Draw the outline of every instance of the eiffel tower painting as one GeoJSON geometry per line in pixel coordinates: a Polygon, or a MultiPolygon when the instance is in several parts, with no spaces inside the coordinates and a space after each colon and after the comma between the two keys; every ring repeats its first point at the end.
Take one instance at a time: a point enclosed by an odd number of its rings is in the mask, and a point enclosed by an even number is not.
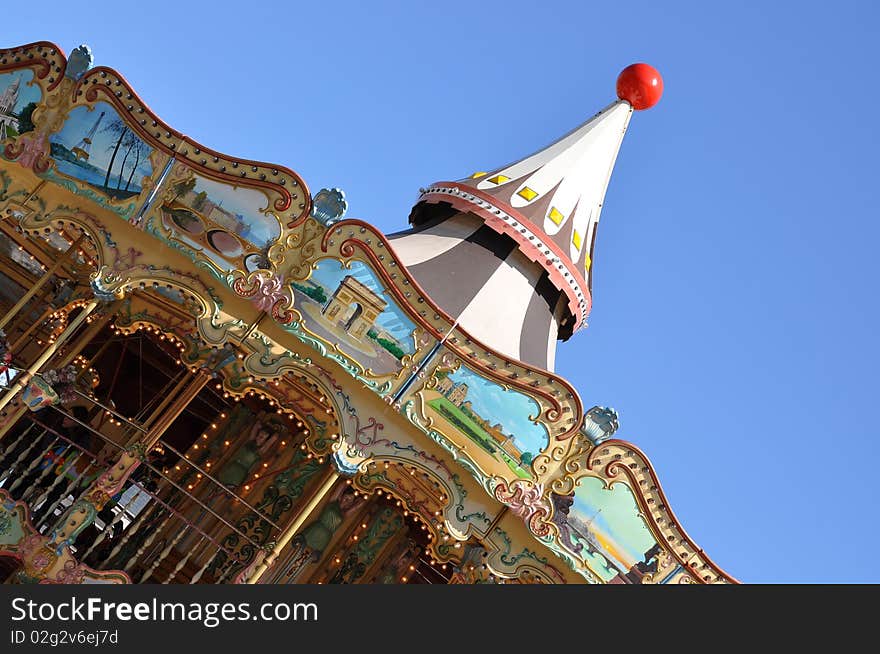
{"type": "Polygon", "coordinates": [[[101,112],[97,119],[87,134],[79,142],[76,146],[71,149],[71,152],[76,155],[77,159],[88,160],[93,138],[106,112],[101,112]]]}

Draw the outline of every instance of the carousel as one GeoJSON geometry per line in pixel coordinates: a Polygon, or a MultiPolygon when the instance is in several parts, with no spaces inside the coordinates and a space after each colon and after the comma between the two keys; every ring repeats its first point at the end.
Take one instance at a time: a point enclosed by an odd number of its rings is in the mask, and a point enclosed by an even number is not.
{"type": "Polygon", "coordinates": [[[0,51],[0,579],[10,583],[415,583],[735,583],[690,539],[672,512],[651,464],[634,444],[615,438],[619,418],[612,408],[586,405],[571,384],[553,372],[557,344],[584,328],[591,308],[592,266],[598,220],[615,160],[633,112],[650,108],[662,95],[662,79],[650,65],[634,64],[620,73],[615,100],[555,143],[512,164],[422,188],[405,230],[387,236],[362,220],[346,218],[347,200],[339,188],[311,192],[303,179],[285,166],[233,158],[191,140],[155,116],[118,72],[93,65],[90,48],[80,45],[67,56],[53,43],[41,42],[0,51]]]}

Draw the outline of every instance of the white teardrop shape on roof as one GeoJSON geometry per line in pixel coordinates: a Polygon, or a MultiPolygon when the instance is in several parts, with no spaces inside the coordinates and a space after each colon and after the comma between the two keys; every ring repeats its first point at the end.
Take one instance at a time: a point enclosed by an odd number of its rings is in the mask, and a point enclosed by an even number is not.
{"type": "Polygon", "coordinates": [[[507,179],[503,181],[514,180],[534,172],[568,150],[582,138],[584,129],[589,129],[591,125],[600,119],[617,104],[625,104],[618,100],[599,112],[587,121],[569,132],[545,148],[523,159],[508,165],[481,179],[476,188],[486,190],[494,188],[500,184],[491,180],[498,175],[502,175],[507,179]]]}
{"type": "Polygon", "coordinates": [[[594,213],[598,213],[594,205],[587,202],[581,202],[576,207],[574,216],[572,219],[573,224],[572,235],[569,248],[569,255],[572,262],[578,262],[581,253],[585,247],[588,247],[588,239],[590,231],[590,227],[594,213]]]}
{"type": "MultiPolygon", "coordinates": [[[[580,131],[581,138],[570,147],[571,156],[566,158],[566,169],[558,170],[548,164],[524,182],[532,187],[549,185],[549,190],[556,186],[544,215],[543,228],[548,235],[556,234],[571,218],[577,206],[574,228],[582,240],[585,236],[589,220],[598,220],[600,210],[621,143],[632,112],[631,106],[624,102],[616,102],[582,127],[580,131]]],[[[572,242],[572,252],[579,251],[572,242]]]]}
{"type": "MultiPolygon", "coordinates": [[[[492,190],[508,181],[521,180],[505,199],[515,208],[521,209],[538,201],[549,193],[554,192],[546,209],[542,227],[549,236],[557,233],[567,222],[577,206],[588,221],[591,213],[594,221],[598,219],[598,209],[603,200],[613,166],[632,112],[631,106],[625,101],[615,101],[586,122],[541,151],[482,178],[476,187],[481,190],[492,190]]],[[[587,224],[583,224],[580,234],[585,236],[587,224]]]]}

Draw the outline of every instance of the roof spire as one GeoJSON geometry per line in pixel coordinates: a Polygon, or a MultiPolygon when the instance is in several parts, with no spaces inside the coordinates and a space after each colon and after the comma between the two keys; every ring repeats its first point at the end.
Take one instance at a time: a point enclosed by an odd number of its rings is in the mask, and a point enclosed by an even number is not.
{"type": "Polygon", "coordinates": [[[650,65],[643,63],[634,63],[624,69],[620,74],[617,81],[617,94],[620,99],[626,101],[636,110],[643,110],[653,107],[661,98],[663,91],[663,81],[658,71],[650,65]]]}
{"type": "MultiPolygon", "coordinates": [[[[596,229],[612,170],[633,110],[647,109],[659,101],[664,86],[658,72],[648,64],[638,63],[624,68],[617,80],[618,99],[571,132],[536,153],[508,165],[452,182],[438,182],[423,190],[409,218],[415,230],[391,237],[400,256],[430,295],[437,285],[437,302],[475,336],[502,351],[518,349],[522,359],[526,341],[549,339],[524,325],[503,348],[497,326],[479,324],[477,304],[487,308],[499,294],[507,297],[503,305],[513,311],[510,294],[528,289],[542,297],[552,317],[550,339],[565,339],[585,325],[591,304],[591,273],[596,229]],[[474,268],[466,276],[475,286],[470,292],[458,285],[449,301],[456,305],[445,306],[450,271],[464,267],[474,268]],[[500,260],[520,271],[522,279],[513,274],[477,275],[478,266],[494,271],[500,260]],[[481,257],[453,246],[461,240],[481,245],[491,255],[483,265],[481,257]],[[474,300],[462,306],[464,295],[474,300]]],[[[524,296],[522,311],[538,315],[524,296]]],[[[538,357],[545,367],[551,367],[552,355],[538,357]]],[[[544,317],[527,319],[530,324],[544,323],[544,317]]],[[[516,323],[508,317],[507,325],[516,323]]]]}

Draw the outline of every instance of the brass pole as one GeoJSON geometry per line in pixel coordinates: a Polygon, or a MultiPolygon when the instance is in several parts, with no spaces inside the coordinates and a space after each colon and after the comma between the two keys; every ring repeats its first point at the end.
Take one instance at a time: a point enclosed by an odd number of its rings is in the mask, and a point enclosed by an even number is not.
{"type": "Polygon", "coordinates": [[[67,260],[72,253],[76,252],[80,244],[85,238],[84,232],[71,245],[39,279],[0,320],[0,329],[6,326],[11,319],[15,316],[52,276],[67,260]]]}
{"type": "Polygon", "coordinates": [[[139,420],[139,422],[145,434],[157,420],[158,421],[162,413],[175,399],[178,395],[190,383],[189,372],[185,369],[181,369],[177,375],[170,377],[168,382],[164,388],[167,389],[163,394],[160,389],[161,399],[147,414],[146,411],[149,407],[157,398],[151,398],[135,417],[135,423],[138,419],[137,416],[145,416],[139,420]]]}
{"type": "Polygon", "coordinates": [[[30,287],[36,280],[32,273],[25,273],[18,264],[8,259],[0,258],[0,271],[20,286],[26,289],[30,287]]]}
{"type": "MultiPolygon", "coordinates": [[[[9,322],[3,329],[9,336],[17,331],[24,331],[26,322],[28,327],[33,326],[33,319],[26,304],[9,322]]],[[[54,310],[51,304],[51,300],[52,288],[45,288],[37,295],[34,309],[44,304],[47,306],[47,311],[41,314],[40,321],[44,320],[43,315],[48,316],[48,312],[54,310]]]]}
{"type": "Polygon", "coordinates": [[[341,477],[330,462],[328,474],[321,485],[280,536],[272,550],[264,559],[247,580],[247,584],[255,584],[266,571],[275,561],[279,555],[304,524],[324,498],[331,490],[341,477]]]}
{"type": "Polygon", "coordinates": [[[18,337],[14,343],[10,347],[10,351],[17,352],[20,348],[37,328],[45,322],[45,321],[55,309],[51,306],[49,306],[37,321],[31,323],[22,335],[18,337]]]}
{"type": "Polygon", "coordinates": [[[187,380],[186,385],[180,390],[178,395],[169,407],[156,409],[162,413],[156,416],[156,420],[150,425],[148,433],[144,439],[145,451],[149,451],[159,440],[171,425],[182,413],[209,381],[210,377],[202,372],[187,380]]]}
{"type": "Polygon", "coordinates": [[[85,306],[77,316],[59,336],[26,371],[18,376],[15,382],[5,395],[0,400],[0,411],[8,405],[19,391],[26,386],[29,381],[54,354],[58,349],[79,327],[97,306],[99,302],[95,299],[85,306]]]}
{"type": "MultiPolygon", "coordinates": [[[[58,362],[56,367],[63,367],[69,364],[106,324],[113,316],[120,301],[117,300],[106,307],[103,314],[89,325],[80,336],[77,346],[66,352],[62,358],[58,362]]],[[[12,414],[3,419],[2,427],[0,425],[0,440],[2,440],[6,434],[22,415],[27,411],[27,407],[23,403],[12,410],[12,414]]],[[[6,410],[4,406],[0,416],[6,410]]]]}
{"type": "Polygon", "coordinates": [[[115,315],[121,301],[117,300],[102,307],[102,313],[97,319],[93,320],[80,336],[77,341],[77,345],[63,354],[56,367],[63,367],[71,363],[91,341],[106,325],[115,315]]]}
{"type": "Polygon", "coordinates": [[[164,395],[161,401],[153,410],[153,411],[139,422],[144,431],[134,430],[141,433],[133,433],[127,444],[133,444],[139,438],[147,439],[150,431],[154,429],[155,424],[159,421],[163,412],[171,405],[190,382],[188,375],[183,374],[164,395]]]}

